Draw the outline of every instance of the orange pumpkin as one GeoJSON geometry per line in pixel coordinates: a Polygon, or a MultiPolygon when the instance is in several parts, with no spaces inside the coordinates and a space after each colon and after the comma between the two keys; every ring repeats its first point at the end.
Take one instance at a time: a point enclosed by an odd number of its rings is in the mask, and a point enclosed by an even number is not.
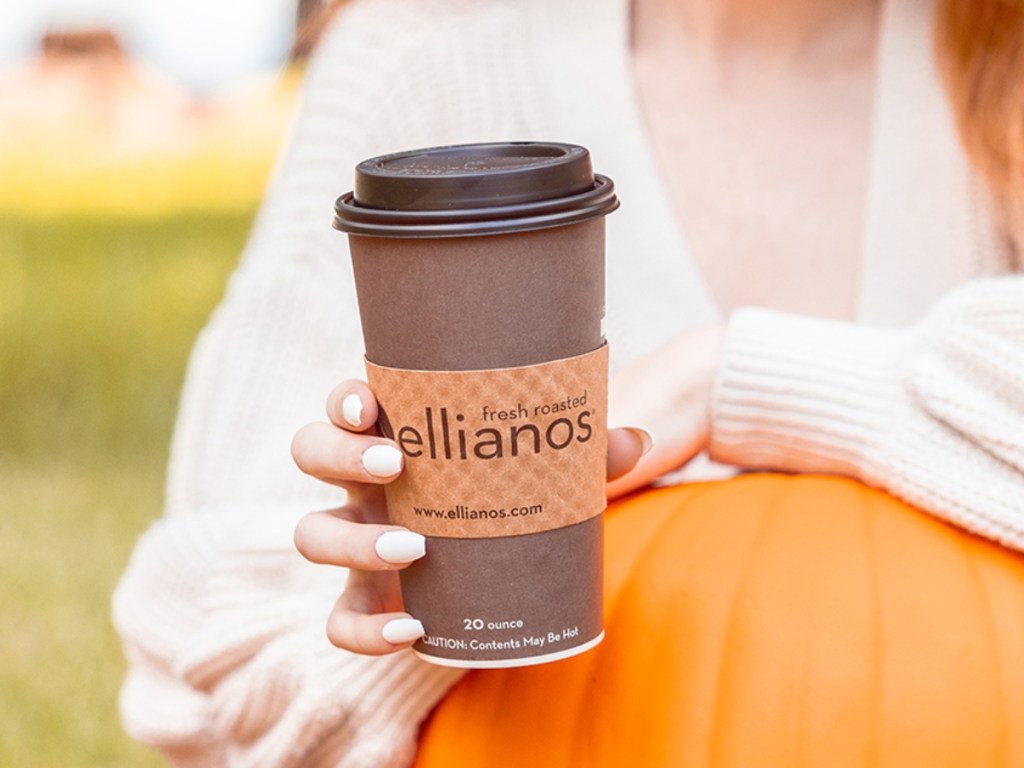
{"type": "Polygon", "coordinates": [[[417,768],[543,768],[589,766],[656,768],[668,766],[899,766],[1024,766],[1024,557],[956,529],[861,484],[840,478],[759,474],[727,481],[648,491],[613,505],[606,517],[606,640],[595,650],[565,661],[535,667],[470,672],[437,708],[421,733],[417,768]]]}

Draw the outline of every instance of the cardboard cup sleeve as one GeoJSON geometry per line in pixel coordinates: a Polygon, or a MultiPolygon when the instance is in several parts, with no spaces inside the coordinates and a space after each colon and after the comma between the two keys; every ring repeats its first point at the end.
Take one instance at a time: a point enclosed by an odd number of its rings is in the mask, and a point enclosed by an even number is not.
{"type": "Polygon", "coordinates": [[[386,488],[390,521],[428,536],[427,557],[402,572],[406,609],[423,621],[428,634],[416,644],[415,651],[438,663],[504,666],[550,660],[580,652],[601,640],[601,513],[605,506],[607,379],[607,346],[569,359],[512,368],[471,371],[412,371],[367,364],[368,380],[379,402],[381,433],[396,441],[405,456],[405,472],[386,488]]]}

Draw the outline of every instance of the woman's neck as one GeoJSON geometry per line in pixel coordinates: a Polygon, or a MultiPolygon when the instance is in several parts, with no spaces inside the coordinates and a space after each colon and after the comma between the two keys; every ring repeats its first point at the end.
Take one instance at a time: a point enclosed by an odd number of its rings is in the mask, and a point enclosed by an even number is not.
{"type": "Polygon", "coordinates": [[[773,70],[812,66],[844,66],[849,59],[864,56],[866,44],[873,45],[880,0],[633,0],[632,21],[634,50],[655,47],[685,48],[689,57],[697,57],[705,67],[715,70],[732,70],[745,64],[754,70],[766,68],[773,70]]]}
{"type": "Polygon", "coordinates": [[[722,310],[753,304],[816,315],[850,319],[855,315],[868,173],[878,9],[872,0],[633,0],[633,62],[639,97],[652,146],[695,261],[722,310]]]}

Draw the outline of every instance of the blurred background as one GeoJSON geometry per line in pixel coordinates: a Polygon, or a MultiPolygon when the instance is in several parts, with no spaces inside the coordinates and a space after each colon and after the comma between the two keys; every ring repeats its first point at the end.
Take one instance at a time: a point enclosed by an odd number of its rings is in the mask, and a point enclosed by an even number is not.
{"type": "Polygon", "coordinates": [[[130,741],[120,729],[115,702],[124,664],[109,618],[109,596],[138,535],[160,511],[169,438],[189,348],[223,290],[241,249],[295,103],[303,53],[292,51],[297,24],[314,11],[318,0],[174,0],[4,0],[0,5],[0,613],[0,766],[159,766],[157,755],[130,741]]]}

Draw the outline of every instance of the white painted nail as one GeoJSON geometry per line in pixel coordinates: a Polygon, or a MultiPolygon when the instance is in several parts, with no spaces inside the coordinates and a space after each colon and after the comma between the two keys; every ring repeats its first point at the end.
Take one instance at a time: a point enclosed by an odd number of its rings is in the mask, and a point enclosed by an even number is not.
{"type": "Polygon", "coordinates": [[[343,399],[342,406],[342,413],[345,420],[351,426],[356,427],[360,427],[363,410],[363,404],[358,394],[353,393],[348,395],[343,399]]]}
{"type": "Polygon", "coordinates": [[[388,642],[394,644],[399,644],[406,643],[419,638],[425,634],[424,627],[420,621],[412,618],[400,618],[391,620],[384,625],[382,629],[382,636],[388,642]]]}
{"type": "Polygon", "coordinates": [[[629,427],[628,429],[636,435],[641,440],[642,450],[641,456],[648,454],[654,446],[654,438],[652,433],[647,429],[640,427],[629,427]]]}
{"type": "Polygon", "coordinates": [[[365,470],[371,475],[378,477],[389,477],[396,474],[402,469],[403,457],[402,453],[395,446],[384,444],[378,444],[370,447],[362,454],[362,463],[365,470]]]}
{"type": "Polygon", "coordinates": [[[381,559],[391,564],[402,564],[411,562],[425,556],[425,537],[413,531],[395,530],[385,532],[376,539],[375,546],[376,552],[381,559]]]}

